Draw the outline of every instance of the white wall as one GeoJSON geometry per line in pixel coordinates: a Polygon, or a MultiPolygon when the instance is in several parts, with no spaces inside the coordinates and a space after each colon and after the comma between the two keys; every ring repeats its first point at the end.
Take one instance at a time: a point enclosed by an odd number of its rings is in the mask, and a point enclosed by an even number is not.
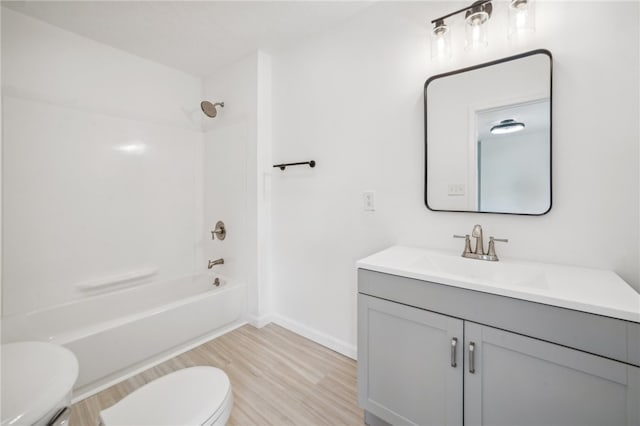
{"type": "Polygon", "coordinates": [[[2,16],[3,184],[3,314],[10,314],[52,305],[85,296],[74,284],[151,267],[160,267],[156,280],[191,273],[201,264],[202,214],[202,125],[199,104],[202,92],[201,80],[65,31],[3,8],[2,16]]]}
{"type": "Polygon", "coordinates": [[[215,267],[220,272],[248,284],[248,306],[249,320],[255,325],[262,326],[266,320],[262,317],[270,311],[268,278],[269,206],[265,167],[269,162],[270,131],[270,69],[269,56],[261,52],[257,52],[240,61],[223,68],[205,79],[205,99],[214,102],[225,101],[225,108],[220,108],[217,117],[206,121],[204,168],[205,181],[204,185],[205,201],[204,218],[206,239],[204,248],[207,259],[225,258],[225,265],[215,267]],[[218,220],[224,221],[227,228],[226,240],[211,240],[209,231],[213,229],[218,220]]]}
{"type": "MultiPolygon", "coordinates": [[[[0,317],[3,311],[2,306],[3,306],[2,297],[2,273],[3,255],[2,246],[1,242],[3,237],[2,230],[2,226],[0,226],[0,317]]],[[[2,186],[3,176],[2,169],[2,149],[0,149],[0,201],[3,193],[2,186]]],[[[0,129],[2,129],[3,114],[2,103],[0,101],[0,129]]],[[[0,83],[2,80],[2,56],[0,53],[0,83]]],[[[0,28],[0,47],[2,44],[2,36],[1,25],[0,28]]],[[[0,7],[0,24],[2,21],[2,12],[3,8],[0,7]]],[[[0,208],[0,225],[2,222],[2,208],[0,208]]],[[[2,144],[2,135],[0,131],[0,147],[2,144]]]]}
{"type": "Polygon", "coordinates": [[[490,36],[490,48],[482,54],[465,54],[458,49],[451,64],[439,67],[429,61],[427,21],[457,8],[458,3],[378,3],[344,24],[312,39],[273,53],[273,161],[317,160],[316,169],[292,169],[272,178],[272,217],[274,309],[278,315],[312,335],[329,337],[336,347],[353,354],[356,340],[356,260],[393,244],[463,250],[460,241],[451,239],[453,233],[469,232],[475,223],[481,223],[489,235],[509,238],[509,244],[500,247],[502,256],[615,270],[636,289],[640,288],[638,264],[639,246],[638,125],[639,58],[638,3],[538,2],[536,35],[525,45],[515,46],[507,43],[504,3],[496,4],[490,36]],[[547,48],[554,54],[553,131],[553,209],[542,218],[485,214],[430,212],[424,205],[424,143],[422,87],[427,77],[447,70],[502,57],[534,48],[547,48]],[[376,212],[362,212],[362,191],[376,190],[376,212]],[[613,31],[598,31],[604,21],[612,24],[613,31]],[[633,123],[609,129],[607,123],[633,123]]]}

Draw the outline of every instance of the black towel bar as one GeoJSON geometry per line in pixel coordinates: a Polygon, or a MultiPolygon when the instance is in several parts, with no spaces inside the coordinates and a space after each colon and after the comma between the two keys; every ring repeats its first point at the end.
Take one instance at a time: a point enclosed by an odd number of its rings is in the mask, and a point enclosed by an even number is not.
{"type": "Polygon", "coordinates": [[[286,167],[291,166],[304,165],[308,165],[312,168],[315,167],[316,163],[314,160],[310,160],[312,161],[301,162],[291,163],[285,163],[273,165],[274,168],[279,168],[284,171],[286,167]]]}

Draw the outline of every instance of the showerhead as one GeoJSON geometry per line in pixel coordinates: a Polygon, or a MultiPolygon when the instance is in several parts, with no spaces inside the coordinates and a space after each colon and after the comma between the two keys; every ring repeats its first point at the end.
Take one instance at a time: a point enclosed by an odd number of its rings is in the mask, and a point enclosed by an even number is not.
{"type": "Polygon", "coordinates": [[[202,101],[201,104],[201,108],[204,114],[208,116],[208,117],[215,118],[217,114],[216,106],[224,107],[224,102],[221,102],[213,104],[211,102],[207,101],[202,101]]]}

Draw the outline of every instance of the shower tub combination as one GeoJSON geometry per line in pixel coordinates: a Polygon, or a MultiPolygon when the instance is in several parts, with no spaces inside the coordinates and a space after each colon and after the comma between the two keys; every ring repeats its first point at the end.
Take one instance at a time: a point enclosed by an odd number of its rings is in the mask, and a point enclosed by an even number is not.
{"type": "Polygon", "coordinates": [[[232,329],[242,324],[246,305],[246,290],[245,286],[219,275],[209,274],[200,274],[162,282],[156,282],[102,294],[25,314],[3,317],[3,342],[26,340],[46,341],[67,347],[77,356],[80,366],[79,376],[74,389],[74,401],[78,401],[127,377],[232,329]],[[219,287],[213,284],[218,277],[219,287]]]}

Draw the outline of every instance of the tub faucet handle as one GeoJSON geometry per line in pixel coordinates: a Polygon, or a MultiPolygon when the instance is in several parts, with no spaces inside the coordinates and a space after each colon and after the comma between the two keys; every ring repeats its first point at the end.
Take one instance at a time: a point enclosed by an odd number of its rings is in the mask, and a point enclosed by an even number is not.
{"type": "Polygon", "coordinates": [[[224,222],[220,221],[219,220],[216,224],[215,228],[212,232],[211,230],[212,239],[214,239],[215,241],[216,235],[219,240],[224,240],[226,237],[226,228],[224,222]]]}

